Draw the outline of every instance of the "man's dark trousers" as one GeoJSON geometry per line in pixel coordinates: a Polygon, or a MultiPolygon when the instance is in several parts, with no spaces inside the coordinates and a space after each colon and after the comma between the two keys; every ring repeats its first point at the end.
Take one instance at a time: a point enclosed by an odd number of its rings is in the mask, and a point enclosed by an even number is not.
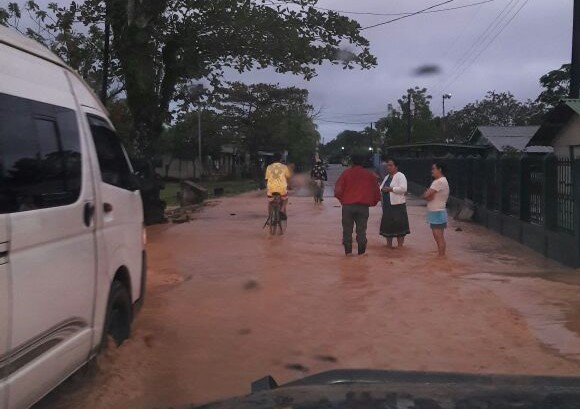
{"type": "Polygon", "coordinates": [[[342,205],[343,244],[345,248],[345,252],[348,254],[352,252],[352,236],[354,227],[356,224],[356,239],[358,246],[358,253],[361,254],[366,251],[367,238],[366,237],[367,224],[369,216],[369,206],[360,204],[342,205]]]}

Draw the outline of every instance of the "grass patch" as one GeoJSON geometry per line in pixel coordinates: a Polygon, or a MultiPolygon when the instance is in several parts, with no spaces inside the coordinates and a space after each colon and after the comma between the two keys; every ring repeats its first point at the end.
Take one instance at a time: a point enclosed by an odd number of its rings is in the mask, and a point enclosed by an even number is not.
{"type": "MultiPolygon", "coordinates": [[[[250,179],[243,179],[239,180],[209,181],[196,182],[208,190],[209,199],[214,197],[214,189],[219,188],[223,188],[224,191],[223,196],[232,196],[257,189],[257,185],[255,181],[250,179]]],[[[180,186],[179,182],[165,182],[165,188],[160,193],[161,200],[165,201],[168,206],[178,206],[179,204],[177,200],[177,194],[180,190],[180,186]]]]}

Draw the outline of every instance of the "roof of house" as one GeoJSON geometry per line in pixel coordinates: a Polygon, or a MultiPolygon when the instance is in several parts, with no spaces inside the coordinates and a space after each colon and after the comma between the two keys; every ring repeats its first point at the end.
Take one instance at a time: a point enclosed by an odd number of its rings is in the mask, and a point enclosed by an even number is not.
{"type": "Polygon", "coordinates": [[[502,152],[509,147],[513,148],[519,151],[525,150],[530,141],[539,128],[539,126],[480,126],[475,130],[470,142],[482,145],[489,145],[502,152]]]}
{"type": "Polygon", "coordinates": [[[564,99],[546,115],[544,122],[540,128],[529,142],[528,145],[541,146],[551,146],[556,137],[573,116],[580,115],[580,99],[564,99]]]}

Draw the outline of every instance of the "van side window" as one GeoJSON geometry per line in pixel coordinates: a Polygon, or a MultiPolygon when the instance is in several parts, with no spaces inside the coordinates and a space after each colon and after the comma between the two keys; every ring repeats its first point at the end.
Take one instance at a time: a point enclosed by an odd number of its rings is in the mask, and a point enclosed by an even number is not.
{"type": "Polygon", "coordinates": [[[79,198],[81,187],[81,163],[80,140],[75,112],[69,109],[0,93],[0,213],[12,213],[67,205],[75,202],[79,198]]]}
{"type": "Polygon", "coordinates": [[[97,154],[102,180],[105,183],[119,187],[124,189],[131,190],[134,185],[132,182],[133,175],[123,147],[118,136],[110,127],[106,121],[98,117],[91,115],[87,115],[97,154]]]}

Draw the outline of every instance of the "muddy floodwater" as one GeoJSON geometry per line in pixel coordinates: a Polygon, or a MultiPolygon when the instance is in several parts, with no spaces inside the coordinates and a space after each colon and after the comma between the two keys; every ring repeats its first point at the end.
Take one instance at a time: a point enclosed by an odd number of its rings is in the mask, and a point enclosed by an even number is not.
{"type": "MultiPolygon", "coordinates": [[[[310,197],[291,196],[288,227],[285,236],[271,237],[262,228],[267,210],[262,191],[212,201],[188,223],[153,226],[149,230],[148,256],[150,264],[147,303],[135,322],[133,337],[117,350],[99,358],[96,374],[76,377],[39,404],[38,408],[149,408],[211,401],[248,393],[251,381],[271,374],[280,384],[324,370],[340,368],[365,368],[523,374],[578,375],[580,367],[580,273],[546,259],[519,244],[476,225],[452,221],[447,232],[449,256],[445,259],[437,258],[433,240],[424,219],[425,205],[418,199],[409,200],[411,234],[402,250],[388,250],[378,231],[381,207],[371,209],[368,253],[364,256],[345,257],[341,245],[340,208],[331,196],[318,208],[310,197]]],[[[331,168],[332,179],[341,169],[331,168]]]]}

